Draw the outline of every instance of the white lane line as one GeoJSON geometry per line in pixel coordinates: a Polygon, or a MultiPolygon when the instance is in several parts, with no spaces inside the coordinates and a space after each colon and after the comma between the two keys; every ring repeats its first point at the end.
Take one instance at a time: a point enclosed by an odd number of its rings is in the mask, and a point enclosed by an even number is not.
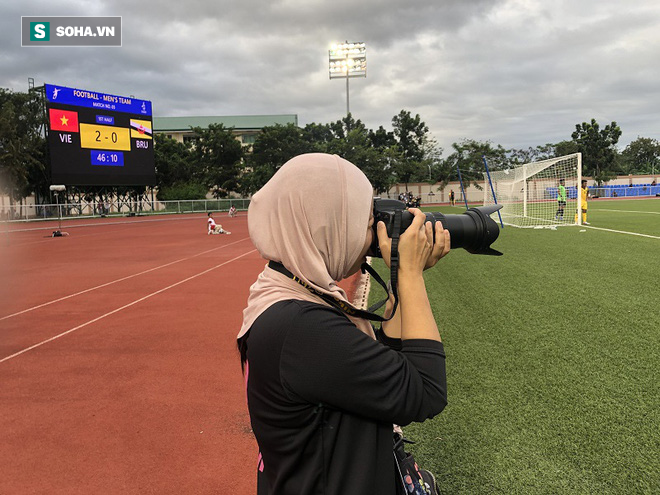
{"type": "Polygon", "coordinates": [[[660,212],[647,211],[643,211],[621,210],[616,209],[598,208],[594,208],[593,211],[601,211],[622,212],[626,213],[645,214],[653,214],[660,215],[660,212]]]}
{"type": "Polygon", "coordinates": [[[581,228],[589,228],[591,229],[604,231],[623,234],[638,236],[650,238],[655,239],[660,239],[660,237],[656,236],[638,233],[632,232],[622,231],[604,228],[589,226],[582,225],[581,228]]]}
{"type": "Polygon", "coordinates": [[[216,250],[231,246],[250,238],[246,237],[229,244],[224,245],[199,253],[198,254],[177,260],[131,275],[118,279],[93,287],[47,302],[25,309],[15,313],[0,317],[0,321],[7,319],[59,302],[90,292],[94,290],[106,287],[110,285],[130,279],[180,262],[189,260],[216,250]]]}
{"type": "Polygon", "coordinates": [[[138,299],[121,307],[111,311],[91,320],[52,337],[43,341],[21,350],[4,358],[0,359],[0,363],[2,363],[41,346],[87,326],[130,307],[165,291],[189,281],[250,254],[256,252],[256,248],[230,260],[226,261],[180,281],[138,299]]]}

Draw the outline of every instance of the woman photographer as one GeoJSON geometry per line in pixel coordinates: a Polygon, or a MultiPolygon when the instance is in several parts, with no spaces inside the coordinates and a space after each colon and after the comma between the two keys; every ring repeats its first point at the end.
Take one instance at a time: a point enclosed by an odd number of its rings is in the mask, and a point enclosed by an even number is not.
{"type": "MultiPolygon", "coordinates": [[[[251,288],[238,341],[245,378],[251,424],[260,450],[258,464],[258,494],[296,495],[315,494],[395,495],[398,481],[393,453],[392,425],[423,421],[441,412],[446,404],[445,355],[421,273],[449,252],[449,233],[436,221],[435,244],[430,224],[419,210],[411,209],[416,218],[400,238],[398,281],[399,306],[394,317],[376,333],[368,320],[352,318],[317,295],[321,293],[348,304],[346,293],[335,282],[358,272],[373,242],[373,188],[364,174],[351,163],[335,155],[305,154],[289,160],[253,198],[248,211],[249,232],[255,247],[269,263],[251,288]]],[[[378,223],[378,241],[385,261],[389,266],[390,244],[385,225],[378,223]]]]}

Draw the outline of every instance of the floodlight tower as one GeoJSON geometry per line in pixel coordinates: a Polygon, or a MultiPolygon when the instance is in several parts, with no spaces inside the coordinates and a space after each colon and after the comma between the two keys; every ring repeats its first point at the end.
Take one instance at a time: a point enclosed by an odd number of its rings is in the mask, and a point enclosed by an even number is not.
{"type": "Polygon", "coordinates": [[[347,117],[350,113],[349,94],[349,79],[356,77],[366,77],[366,43],[362,42],[350,42],[346,41],[345,43],[337,43],[332,45],[329,51],[329,79],[346,78],[346,109],[347,117]]]}

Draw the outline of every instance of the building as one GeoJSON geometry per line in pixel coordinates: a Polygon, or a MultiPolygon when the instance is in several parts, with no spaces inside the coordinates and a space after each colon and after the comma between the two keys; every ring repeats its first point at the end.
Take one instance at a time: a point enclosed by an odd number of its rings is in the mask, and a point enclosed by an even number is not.
{"type": "Polygon", "coordinates": [[[154,133],[166,135],[182,143],[187,142],[194,139],[194,134],[191,129],[195,127],[206,128],[211,124],[221,124],[226,128],[233,128],[233,133],[242,144],[248,146],[253,144],[257,136],[263,128],[279,124],[284,126],[291,124],[298,126],[298,116],[294,114],[285,114],[281,115],[224,116],[197,116],[175,117],[153,117],[154,133]]]}

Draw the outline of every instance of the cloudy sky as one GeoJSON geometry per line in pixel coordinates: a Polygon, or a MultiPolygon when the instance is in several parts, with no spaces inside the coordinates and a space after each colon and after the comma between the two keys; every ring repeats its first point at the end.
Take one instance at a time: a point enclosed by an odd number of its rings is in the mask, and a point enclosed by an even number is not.
{"type": "Polygon", "coordinates": [[[25,92],[29,76],[40,86],[43,82],[152,100],[155,116],[298,114],[299,124],[334,122],[346,113],[346,81],[328,78],[328,49],[332,42],[362,41],[367,44],[368,77],[350,80],[350,111],[373,130],[381,125],[391,130],[391,118],[402,109],[419,114],[447,155],[453,143],[465,138],[491,142],[509,148],[523,148],[568,139],[576,124],[594,118],[603,125],[616,120],[622,129],[621,148],[638,137],[660,138],[660,3],[656,0],[337,0],[159,0],[57,0],[11,0],[0,3],[0,87],[25,92]],[[123,16],[123,47],[21,48],[20,16],[123,16]]]}

